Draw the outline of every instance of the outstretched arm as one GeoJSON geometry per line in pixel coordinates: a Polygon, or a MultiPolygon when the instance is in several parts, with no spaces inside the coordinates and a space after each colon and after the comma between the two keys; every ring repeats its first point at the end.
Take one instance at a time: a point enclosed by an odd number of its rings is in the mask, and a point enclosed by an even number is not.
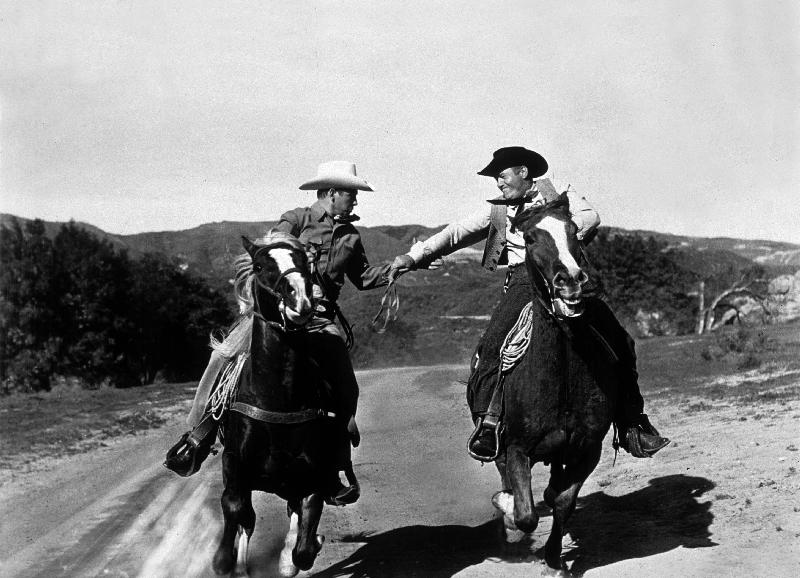
{"type": "Polygon", "coordinates": [[[376,288],[387,285],[389,281],[389,273],[390,265],[371,266],[368,261],[361,239],[359,238],[356,242],[353,253],[348,263],[346,273],[348,278],[358,290],[364,290],[376,288]]]}
{"type": "Polygon", "coordinates": [[[389,270],[389,278],[394,279],[407,272],[419,268],[429,268],[436,260],[457,250],[471,245],[486,238],[488,234],[491,207],[487,205],[487,207],[460,221],[447,225],[443,230],[424,241],[418,242],[413,245],[408,253],[397,256],[394,260],[389,270]]]}

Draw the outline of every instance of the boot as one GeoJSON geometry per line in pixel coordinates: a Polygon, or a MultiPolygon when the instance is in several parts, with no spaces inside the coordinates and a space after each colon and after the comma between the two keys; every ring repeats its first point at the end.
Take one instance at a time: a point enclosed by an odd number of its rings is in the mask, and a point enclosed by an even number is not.
{"type": "Polygon", "coordinates": [[[338,472],[334,473],[330,484],[331,490],[329,494],[325,499],[325,503],[335,506],[342,506],[355,503],[360,498],[360,486],[355,475],[352,466],[352,462],[345,466],[344,472],[349,486],[342,485],[338,472]]]}
{"type": "Polygon", "coordinates": [[[496,418],[487,420],[485,417],[477,420],[475,429],[468,440],[468,451],[473,458],[482,462],[490,462],[495,460],[498,454],[499,438],[502,432],[502,425],[496,421],[496,418]]]}
{"type": "Polygon", "coordinates": [[[619,446],[629,453],[633,456],[639,458],[648,458],[652,456],[670,443],[669,439],[661,436],[654,426],[650,423],[646,414],[641,414],[635,421],[625,427],[619,426],[620,436],[619,446]]]}
{"type": "Polygon", "coordinates": [[[179,441],[173,447],[169,449],[166,455],[164,466],[183,477],[191,476],[199,470],[203,462],[212,451],[216,454],[213,448],[217,435],[218,425],[211,414],[207,413],[195,428],[183,434],[179,441]]]}

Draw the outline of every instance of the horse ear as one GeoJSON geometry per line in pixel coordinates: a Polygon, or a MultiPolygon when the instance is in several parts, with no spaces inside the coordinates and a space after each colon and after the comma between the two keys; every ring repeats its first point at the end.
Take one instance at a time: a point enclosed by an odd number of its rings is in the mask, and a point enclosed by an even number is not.
{"type": "Polygon", "coordinates": [[[244,248],[251,256],[251,258],[256,247],[255,244],[250,241],[247,237],[243,236],[241,236],[242,242],[244,248]]]}

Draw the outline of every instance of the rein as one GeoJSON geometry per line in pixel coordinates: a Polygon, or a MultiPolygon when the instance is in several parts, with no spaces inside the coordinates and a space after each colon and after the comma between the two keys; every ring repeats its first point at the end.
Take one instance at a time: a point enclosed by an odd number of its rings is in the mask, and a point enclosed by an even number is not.
{"type": "MultiPolygon", "coordinates": [[[[254,305],[252,314],[268,325],[280,331],[288,333],[300,331],[304,329],[302,326],[295,326],[291,327],[287,324],[287,320],[283,311],[279,306],[278,308],[281,315],[282,323],[267,319],[260,311],[261,311],[260,305],[258,301],[258,294],[254,292],[253,297],[254,305]]],[[[282,297],[269,289],[259,282],[256,276],[256,280],[259,286],[263,288],[271,295],[277,299],[279,304],[283,302],[282,297]]]]}
{"type": "Polygon", "coordinates": [[[372,320],[370,325],[376,333],[381,334],[385,332],[389,323],[397,319],[400,306],[400,302],[396,284],[394,280],[390,280],[380,302],[380,308],[372,320]],[[385,310],[385,318],[381,328],[376,328],[379,318],[385,310]]]}

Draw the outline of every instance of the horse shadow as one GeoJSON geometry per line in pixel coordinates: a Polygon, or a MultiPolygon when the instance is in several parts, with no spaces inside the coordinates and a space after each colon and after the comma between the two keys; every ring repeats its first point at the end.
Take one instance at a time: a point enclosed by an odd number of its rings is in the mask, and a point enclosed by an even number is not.
{"type": "Polygon", "coordinates": [[[590,569],[604,566],[625,560],[646,557],[670,551],[678,547],[691,548],[711,547],[718,544],[710,539],[710,527],[714,517],[710,510],[712,501],[701,502],[699,498],[716,486],[706,478],[676,474],[649,480],[647,487],[621,496],[610,496],[602,492],[596,492],[579,500],[577,510],[567,525],[576,547],[564,552],[564,560],[572,562],[571,573],[581,575],[590,569]]]}
{"type": "Polygon", "coordinates": [[[468,567],[481,563],[490,558],[501,559],[505,562],[529,562],[535,558],[529,551],[510,556],[501,539],[501,520],[494,519],[477,526],[450,525],[436,526],[415,525],[398,528],[377,534],[359,534],[343,538],[344,542],[364,542],[363,546],[354,552],[347,558],[313,575],[320,578],[331,578],[345,576],[356,578],[406,578],[411,577],[448,578],[468,567]]]}
{"type": "MultiPolygon", "coordinates": [[[[589,570],[624,560],[649,556],[669,551],[680,546],[687,548],[716,546],[710,539],[709,527],[713,520],[709,502],[701,502],[697,499],[716,485],[706,478],[678,475],[650,479],[648,487],[616,498],[598,491],[579,500],[578,509],[568,523],[568,530],[576,545],[564,551],[564,561],[572,562],[571,573],[578,576],[589,570]]],[[[489,560],[509,564],[536,563],[541,562],[526,544],[507,545],[502,538],[502,520],[497,518],[476,526],[451,525],[435,526],[415,525],[402,527],[376,534],[360,534],[344,537],[342,542],[356,542],[365,544],[347,558],[315,574],[319,578],[349,576],[356,578],[395,578],[421,576],[433,578],[449,578],[467,568],[489,560]]],[[[542,518],[550,516],[550,509],[542,503],[536,506],[542,518]]]]}

